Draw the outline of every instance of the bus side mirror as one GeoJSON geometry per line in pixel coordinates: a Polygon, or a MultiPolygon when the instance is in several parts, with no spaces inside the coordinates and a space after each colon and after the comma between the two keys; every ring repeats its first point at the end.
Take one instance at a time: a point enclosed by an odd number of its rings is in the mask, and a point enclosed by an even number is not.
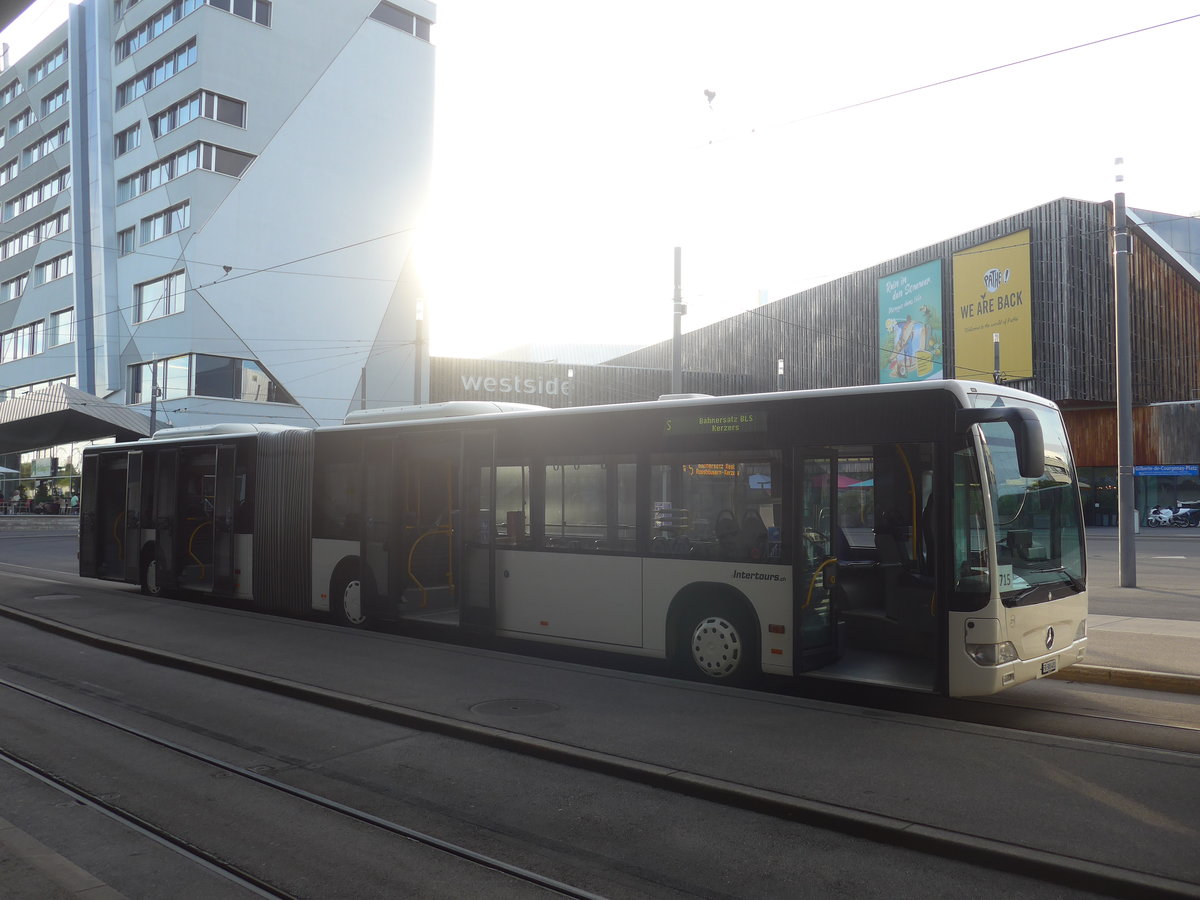
{"type": "Polygon", "coordinates": [[[965,435],[975,423],[1004,422],[1013,430],[1019,475],[1026,478],[1041,478],[1045,471],[1045,452],[1041,425],[1035,413],[1027,408],[1013,407],[959,408],[955,414],[955,430],[965,435]]]}

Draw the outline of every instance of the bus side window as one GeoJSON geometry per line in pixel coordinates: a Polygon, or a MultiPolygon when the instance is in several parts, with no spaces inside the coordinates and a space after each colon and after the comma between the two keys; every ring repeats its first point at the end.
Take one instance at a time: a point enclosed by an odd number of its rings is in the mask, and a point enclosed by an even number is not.
{"type": "Polygon", "coordinates": [[[493,516],[493,532],[499,546],[527,549],[532,547],[532,524],[530,520],[530,501],[532,481],[532,472],[528,465],[502,465],[495,468],[496,488],[496,509],[493,516]]]}
{"type": "Polygon", "coordinates": [[[578,552],[631,552],[636,550],[636,465],[633,458],[581,457],[551,461],[545,466],[544,541],[544,549],[578,552]]]}
{"type": "Polygon", "coordinates": [[[651,552],[656,555],[745,562],[778,563],[782,560],[780,483],[781,455],[775,451],[734,451],[657,457],[651,469],[651,552]]]}

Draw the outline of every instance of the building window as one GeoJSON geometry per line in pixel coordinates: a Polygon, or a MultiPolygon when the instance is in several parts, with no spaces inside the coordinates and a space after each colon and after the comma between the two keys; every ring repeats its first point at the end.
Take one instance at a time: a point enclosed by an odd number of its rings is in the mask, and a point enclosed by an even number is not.
{"type": "Polygon", "coordinates": [[[35,121],[32,109],[27,107],[22,111],[11,119],[7,131],[9,137],[17,135],[35,121]]]}
{"type": "Polygon", "coordinates": [[[128,34],[117,40],[115,47],[117,61],[123,60],[163,33],[187,15],[204,5],[204,0],[175,0],[128,34]]]}
{"type": "Polygon", "coordinates": [[[70,168],[65,168],[22,194],[6,202],[3,208],[3,220],[6,221],[25,212],[57,195],[71,186],[71,172],[70,168]]]}
{"type": "Polygon", "coordinates": [[[67,44],[64,42],[35,65],[30,71],[29,78],[31,85],[39,82],[66,62],[68,57],[67,44]]]}
{"type": "Polygon", "coordinates": [[[41,116],[44,118],[64,105],[66,102],[69,90],[69,84],[65,83],[51,94],[43,98],[41,102],[41,116]]]}
{"type": "Polygon", "coordinates": [[[124,256],[133,252],[135,248],[135,229],[132,226],[117,233],[117,248],[119,256],[124,256]]]}
{"type": "Polygon", "coordinates": [[[6,302],[20,297],[23,293],[28,282],[29,272],[25,272],[0,284],[0,302],[6,302]]]}
{"type": "Polygon", "coordinates": [[[160,392],[159,397],[166,400],[178,399],[188,395],[189,387],[189,355],[182,355],[145,364],[130,366],[129,393],[129,403],[134,404],[150,402],[152,389],[156,384],[160,392]]]}
{"type": "Polygon", "coordinates": [[[118,109],[133,101],[195,63],[197,58],[197,49],[196,40],[192,39],[174,51],[140,72],[117,87],[116,96],[116,105],[118,109]]]}
{"type": "Polygon", "coordinates": [[[41,140],[23,149],[23,166],[28,166],[58,149],[70,141],[70,122],[65,122],[53,131],[44,136],[41,140]]]}
{"type": "Polygon", "coordinates": [[[0,400],[12,399],[35,391],[47,389],[54,385],[61,384],[72,387],[77,387],[77,380],[75,375],[71,375],[36,383],[28,384],[0,390],[0,400]]]}
{"type": "Polygon", "coordinates": [[[426,41],[430,41],[430,21],[388,2],[380,2],[369,17],[426,41]]]}
{"type": "Polygon", "coordinates": [[[37,265],[35,269],[35,285],[39,286],[54,280],[64,277],[73,273],[73,254],[69,252],[37,265]]]}
{"type": "Polygon", "coordinates": [[[246,104],[242,101],[207,91],[199,91],[158,113],[150,117],[152,135],[157,139],[199,117],[205,117],[240,127],[245,127],[245,112],[246,104]]]}
{"type": "Polygon", "coordinates": [[[196,354],[193,361],[194,383],[193,395],[241,400],[252,402],[295,403],[291,395],[256,361],[196,354]]]}
{"type": "Polygon", "coordinates": [[[140,146],[140,122],[117,133],[114,138],[114,153],[115,157],[119,157],[132,150],[140,146]]]}
{"type": "Polygon", "coordinates": [[[114,20],[119,20],[132,8],[138,4],[141,0],[114,0],[114,20]]]}
{"type": "Polygon", "coordinates": [[[255,157],[249,154],[210,144],[202,144],[202,154],[201,167],[208,170],[239,178],[255,157]]]}
{"type": "Polygon", "coordinates": [[[12,160],[0,167],[0,186],[8,182],[18,174],[18,160],[14,157],[12,160]]]}
{"type": "Polygon", "coordinates": [[[69,308],[53,313],[49,316],[48,333],[48,346],[53,347],[74,342],[74,308],[69,308]]]}
{"type": "Polygon", "coordinates": [[[188,227],[190,223],[190,202],[186,201],[141,220],[141,232],[140,243],[145,244],[176,232],[188,227]]]}
{"type": "Polygon", "coordinates": [[[117,188],[117,202],[125,202],[195,169],[200,168],[236,177],[240,176],[255,157],[249,154],[206,143],[197,142],[176,153],[118,181],[117,188]]]}
{"type": "Polygon", "coordinates": [[[271,3],[266,0],[207,0],[208,5],[233,14],[261,25],[269,27],[271,19],[271,3]]]}
{"type": "Polygon", "coordinates": [[[6,363],[42,353],[45,348],[45,320],[39,320],[34,322],[0,334],[0,363],[6,363]]]}
{"type": "Polygon", "coordinates": [[[15,79],[0,89],[0,106],[6,105],[13,100],[23,92],[23,87],[19,79],[15,79]]]}
{"type": "Polygon", "coordinates": [[[70,226],[70,211],[65,209],[56,214],[14,234],[0,243],[0,260],[6,259],[35,246],[68,230],[70,226]]]}
{"type": "Polygon", "coordinates": [[[180,271],[135,286],[134,309],[134,324],[184,311],[184,273],[180,271]]]}

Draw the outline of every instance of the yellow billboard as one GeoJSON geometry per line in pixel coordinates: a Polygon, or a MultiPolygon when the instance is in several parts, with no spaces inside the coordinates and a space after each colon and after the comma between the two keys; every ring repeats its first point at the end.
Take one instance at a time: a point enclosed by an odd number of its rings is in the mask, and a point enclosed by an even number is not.
{"type": "Polygon", "coordinates": [[[1004,380],[1031,378],[1033,374],[1031,298],[1031,232],[1027,229],[956,253],[953,258],[954,347],[955,378],[993,382],[996,335],[1000,346],[1000,372],[1004,380]]]}

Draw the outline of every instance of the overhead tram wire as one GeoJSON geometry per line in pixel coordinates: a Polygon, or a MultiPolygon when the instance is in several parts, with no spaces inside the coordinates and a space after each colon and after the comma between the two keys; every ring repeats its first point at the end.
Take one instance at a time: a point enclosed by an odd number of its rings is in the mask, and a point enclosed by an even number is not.
{"type": "MultiPolygon", "coordinates": [[[[981,69],[917,86],[832,108],[765,126],[778,128],[829,116],[972,78],[1117,40],[1194,20],[1200,19],[1200,13],[1190,15],[1051,51],[981,69]]],[[[709,145],[728,142],[756,134],[764,128],[756,128],[749,131],[720,139],[708,140],[709,145]]]]}

